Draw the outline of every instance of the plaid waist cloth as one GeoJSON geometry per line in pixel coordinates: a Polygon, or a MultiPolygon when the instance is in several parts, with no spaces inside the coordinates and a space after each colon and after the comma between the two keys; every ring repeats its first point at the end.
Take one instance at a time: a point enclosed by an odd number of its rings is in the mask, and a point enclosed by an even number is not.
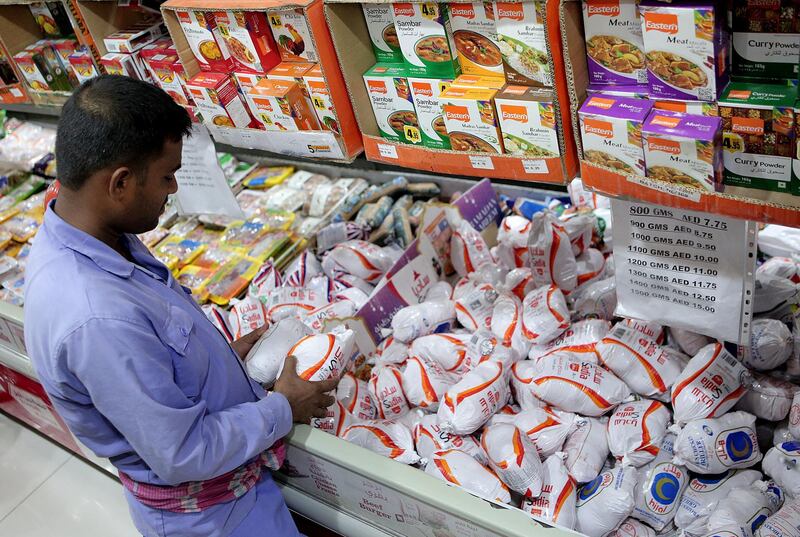
{"type": "Polygon", "coordinates": [[[195,513],[216,505],[234,500],[244,495],[258,483],[264,467],[277,471],[285,461],[286,447],[281,439],[271,448],[263,452],[254,460],[227,473],[205,481],[193,481],[174,486],[161,486],[137,482],[124,473],[120,471],[119,476],[124,487],[141,503],[151,508],[180,513],[195,513]]]}

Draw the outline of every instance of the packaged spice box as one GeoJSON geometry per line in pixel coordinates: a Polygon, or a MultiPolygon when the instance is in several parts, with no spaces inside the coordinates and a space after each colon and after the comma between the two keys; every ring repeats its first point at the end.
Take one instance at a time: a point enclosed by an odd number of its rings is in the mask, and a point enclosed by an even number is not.
{"type": "Polygon", "coordinates": [[[560,154],[555,121],[555,108],[551,91],[523,86],[509,86],[495,95],[495,102],[505,153],[530,157],[558,157],[560,154]]]}
{"type": "Polygon", "coordinates": [[[583,16],[590,83],[607,84],[628,84],[647,83],[647,75],[642,34],[642,29],[637,0],[584,0],[583,5],[583,16]]]}

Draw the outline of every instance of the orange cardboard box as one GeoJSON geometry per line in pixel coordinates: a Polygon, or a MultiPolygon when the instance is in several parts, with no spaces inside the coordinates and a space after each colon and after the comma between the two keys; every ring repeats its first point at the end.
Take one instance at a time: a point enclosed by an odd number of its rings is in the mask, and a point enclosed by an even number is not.
{"type": "Polygon", "coordinates": [[[258,121],[262,124],[264,129],[270,131],[289,131],[320,130],[320,125],[308,99],[297,82],[267,79],[261,81],[247,92],[246,98],[251,111],[258,121]]]}

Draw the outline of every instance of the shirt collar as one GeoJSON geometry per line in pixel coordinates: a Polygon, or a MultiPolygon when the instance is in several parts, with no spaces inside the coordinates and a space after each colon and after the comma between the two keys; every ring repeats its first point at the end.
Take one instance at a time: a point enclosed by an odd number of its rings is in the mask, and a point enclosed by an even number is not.
{"type": "Polygon", "coordinates": [[[53,200],[49,203],[44,216],[44,226],[49,234],[50,234],[65,247],[91,259],[99,268],[123,278],[129,278],[134,273],[134,264],[129,261],[112,248],[98,239],[76,228],[65,221],[54,212],[53,208],[57,200],[53,200]]]}

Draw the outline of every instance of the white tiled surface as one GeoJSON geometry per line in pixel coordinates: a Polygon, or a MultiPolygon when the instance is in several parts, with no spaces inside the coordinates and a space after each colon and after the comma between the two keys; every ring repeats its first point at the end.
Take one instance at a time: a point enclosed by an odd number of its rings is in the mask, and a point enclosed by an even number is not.
{"type": "Polygon", "coordinates": [[[130,519],[120,484],[104,473],[6,417],[0,413],[0,516],[0,537],[84,537],[88,535],[103,535],[125,537],[138,535],[130,519]]]}

